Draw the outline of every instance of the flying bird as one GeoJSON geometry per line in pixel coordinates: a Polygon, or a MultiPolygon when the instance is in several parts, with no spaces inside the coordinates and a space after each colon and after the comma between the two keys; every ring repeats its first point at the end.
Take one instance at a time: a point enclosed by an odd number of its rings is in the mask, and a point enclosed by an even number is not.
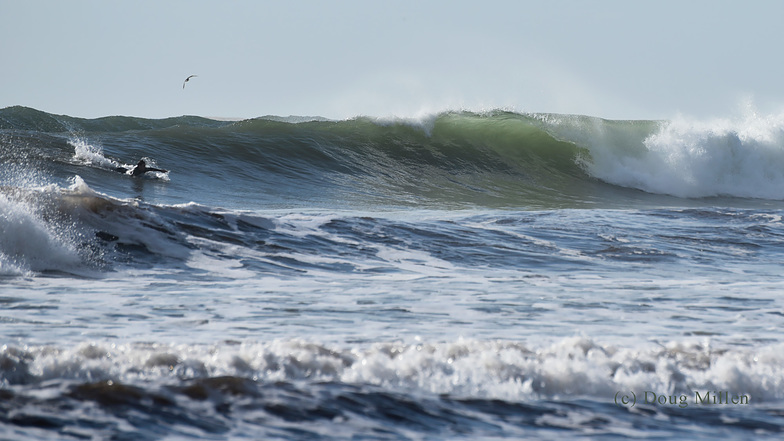
{"type": "Polygon", "coordinates": [[[198,76],[196,75],[190,75],[184,80],[183,85],[183,89],[184,89],[186,84],[191,78],[196,77],[198,76]]]}

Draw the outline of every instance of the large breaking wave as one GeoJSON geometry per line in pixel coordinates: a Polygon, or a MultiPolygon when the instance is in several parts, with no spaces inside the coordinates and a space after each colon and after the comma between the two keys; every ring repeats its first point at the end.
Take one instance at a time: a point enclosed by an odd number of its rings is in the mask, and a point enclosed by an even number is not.
{"type": "Polygon", "coordinates": [[[297,201],[314,204],[328,200],[363,206],[415,205],[432,204],[441,206],[578,207],[600,203],[610,204],[649,203],[654,200],[641,193],[688,198],[725,197],[784,200],[784,115],[759,116],[754,114],[733,120],[696,121],[621,121],[582,116],[506,112],[446,112],[419,119],[383,119],[363,117],[340,121],[318,119],[266,117],[241,121],[218,121],[193,116],[153,120],[125,117],[109,117],[89,120],[49,114],[17,106],[0,111],[4,162],[31,164],[79,174],[93,187],[102,190],[92,177],[96,170],[72,168],[76,164],[104,170],[139,157],[152,157],[169,169],[184,188],[194,191],[230,187],[234,193],[246,196],[245,204],[297,201]],[[256,201],[262,191],[266,197],[256,201]]]}

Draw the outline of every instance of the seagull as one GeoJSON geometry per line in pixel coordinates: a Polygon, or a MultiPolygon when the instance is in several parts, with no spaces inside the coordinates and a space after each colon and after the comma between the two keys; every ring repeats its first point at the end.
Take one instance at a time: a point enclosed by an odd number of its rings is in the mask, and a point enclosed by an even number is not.
{"type": "Polygon", "coordinates": [[[196,75],[190,75],[184,80],[183,85],[183,89],[184,89],[186,84],[191,78],[196,77],[198,76],[196,75]]]}

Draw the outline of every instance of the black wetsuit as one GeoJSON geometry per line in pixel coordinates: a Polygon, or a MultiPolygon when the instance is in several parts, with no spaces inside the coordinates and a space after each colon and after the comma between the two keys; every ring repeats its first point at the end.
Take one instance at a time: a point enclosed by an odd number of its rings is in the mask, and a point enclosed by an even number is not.
{"type": "MultiPolygon", "coordinates": [[[[145,161],[141,160],[134,168],[130,170],[132,176],[139,176],[147,172],[158,172],[167,173],[167,170],[155,168],[147,167],[145,161]]],[[[128,173],[129,169],[122,167],[118,167],[114,170],[121,173],[128,173]]]]}

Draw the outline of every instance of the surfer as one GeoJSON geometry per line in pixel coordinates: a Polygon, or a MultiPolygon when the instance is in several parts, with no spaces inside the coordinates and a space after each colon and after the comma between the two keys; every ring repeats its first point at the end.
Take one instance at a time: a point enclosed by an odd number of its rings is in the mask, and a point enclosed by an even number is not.
{"type": "MultiPolygon", "coordinates": [[[[168,170],[161,169],[149,167],[147,167],[146,163],[143,159],[138,162],[136,166],[129,170],[132,176],[138,176],[142,175],[147,172],[157,172],[168,173],[168,170]]],[[[122,167],[118,167],[114,170],[121,173],[128,173],[129,169],[122,167]]]]}

